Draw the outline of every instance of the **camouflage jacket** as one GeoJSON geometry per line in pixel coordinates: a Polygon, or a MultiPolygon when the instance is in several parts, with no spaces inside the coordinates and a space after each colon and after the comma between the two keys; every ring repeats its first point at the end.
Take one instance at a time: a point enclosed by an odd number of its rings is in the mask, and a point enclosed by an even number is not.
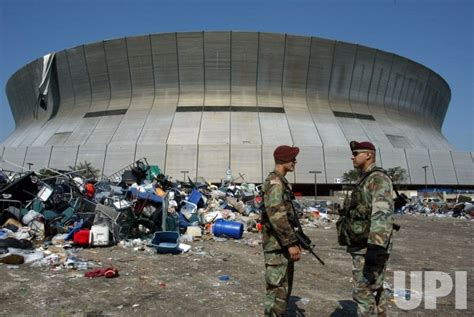
{"type": "MultiPolygon", "coordinates": [[[[351,204],[354,208],[349,208],[349,218],[358,218],[357,213],[366,212],[370,220],[370,225],[368,235],[367,244],[371,244],[381,246],[390,251],[392,239],[392,228],[394,220],[393,215],[394,204],[393,201],[393,189],[392,182],[389,176],[382,171],[372,171],[377,168],[373,163],[360,177],[361,182],[356,186],[355,193],[353,192],[351,204]],[[365,179],[363,177],[370,173],[365,179]]],[[[352,252],[362,248],[350,248],[349,246],[348,251],[352,252]]]]}
{"type": "Polygon", "coordinates": [[[269,251],[281,250],[292,244],[297,243],[293,227],[289,224],[289,218],[293,213],[293,207],[291,202],[292,192],[291,186],[285,178],[274,171],[269,174],[263,185],[264,199],[266,216],[262,216],[263,232],[262,244],[264,252],[269,251]]]}

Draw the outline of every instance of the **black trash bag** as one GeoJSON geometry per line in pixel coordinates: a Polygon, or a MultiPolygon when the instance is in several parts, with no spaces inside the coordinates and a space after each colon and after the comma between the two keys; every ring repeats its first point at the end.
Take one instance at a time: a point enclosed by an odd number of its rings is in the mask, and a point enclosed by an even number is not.
{"type": "Polygon", "coordinates": [[[0,239],[0,248],[9,248],[28,249],[33,249],[33,245],[31,241],[24,239],[18,240],[20,239],[11,238],[8,238],[4,239],[0,239]]]}

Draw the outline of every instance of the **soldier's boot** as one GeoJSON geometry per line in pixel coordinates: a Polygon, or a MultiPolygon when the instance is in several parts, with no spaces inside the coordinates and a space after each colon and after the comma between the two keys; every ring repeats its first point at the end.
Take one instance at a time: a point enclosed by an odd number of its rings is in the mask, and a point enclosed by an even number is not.
{"type": "Polygon", "coordinates": [[[386,309],[385,305],[381,305],[377,306],[377,316],[380,317],[386,317],[387,315],[386,309]]]}
{"type": "Polygon", "coordinates": [[[264,316],[284,316],[287,307],[286,294],[286,289],[282,287],[273,287],[269,286],[267,292],[264,302],[264,306],[265,308],[264,312],[264,316]]]}
{"type": "Polygon", "coordinates": [[[276,312],[273,310],[270,311],[266,310],[264,312],[264,317],[282,317],[286,315],[284,313],[280,313],[276,312]]]}
{"type": "Polygon", "coordinates": [[[376,309],[373,308],[375,307],[371,307],[372,309],[367,310],[360,306],[358,306],[357,313],[358,313],[357,316],[362,317],[377,317],[378,315],[376,309]]]}
{"type": "Polygon", "coordinates": [[[285,316],[284,312],[283,314],[278,313],[274,311],[269,311],[271,312],[265,311],[264,312],[264,317],[283,317],[285,316]]]}
{"type": "Polygon", "coordinates": [[[375,297],[376,301],[377,316],[383,317],[387,316],[387,306],[386,308],[387,301],[386,294],[383,288],[380,288],[377,293],[375,297]]]}

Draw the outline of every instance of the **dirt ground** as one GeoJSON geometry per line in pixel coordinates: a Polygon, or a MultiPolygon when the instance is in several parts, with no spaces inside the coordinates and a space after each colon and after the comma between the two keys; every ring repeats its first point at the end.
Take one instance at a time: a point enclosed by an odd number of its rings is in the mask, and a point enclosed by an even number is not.
{"type": "MultiPolygon", "coordinates": [[[[242,240],[212,241],[194,241],[190,252],[178,255],[162,255],[116,246],[105,248],[91,248],[78,251],[78,256],[95,262],[103,267],[114,266],[120,270],[120,277],[109,279],[101,277],[91,279],[85,278],[83,270],[64,270],[55,271],[50,268],[31,267],[25,264],[15,268],[0,264],[0,314],[6,316],[19,315],[72,316],[263,316],[264,273],[261,245],[251,246],[261,236],[257,233],[245,233],[242,240]],[[221,275],[229,275],[229,281],[219,281],[221,275]]],[[[438,299],[437,310],[425,310],[422,305],[414,311],[401,311],[392,300],[388,316],[473,316],[473,297],[470,291],[474,285],[472,275],[473,253],[473,221],[456,219],[405,215],[396,217],[402,228],[395,236],[394,250],[390,260],[387,281],[393,285],[393,270],[418,271],[442,271],[454,276],[454,271],[468,271],[468,310],[456,310],[454,306],[454,291],[446,297],[438,299]]],[[[293,292],[288,311],[289,316],[356,316],[356,307],[351,298],[351,271],[350,256],[337,244],[335,224],[331,223],[328,228],[306,228],[307,233],[317,244],[317,252],[326,262],[326,266],[322,266],[307,252],[301,261],[297,263],[293,292]]]]}

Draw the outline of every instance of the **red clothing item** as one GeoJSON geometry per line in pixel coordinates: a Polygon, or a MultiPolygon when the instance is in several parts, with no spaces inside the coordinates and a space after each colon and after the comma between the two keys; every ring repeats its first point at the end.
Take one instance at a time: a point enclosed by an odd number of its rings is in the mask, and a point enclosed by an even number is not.
{"type": "Polygon", "coordinates": [[[93,199],[95,195],[95,190],[96,192],[94,185],[91,183],[87,183],[84,188],[85,188],[86,194],[85,192],[86,196],[90,199],[93,199]]]}
{"type": "Polygon", "coordinates": [[[91,270],[87,272],[85,272],[84,276],[90,278],[105,276],[107,278],[113,278],[119,276],[118,269],[113,267],[108,267],[110,268],[99,268],[91,270]]]}

